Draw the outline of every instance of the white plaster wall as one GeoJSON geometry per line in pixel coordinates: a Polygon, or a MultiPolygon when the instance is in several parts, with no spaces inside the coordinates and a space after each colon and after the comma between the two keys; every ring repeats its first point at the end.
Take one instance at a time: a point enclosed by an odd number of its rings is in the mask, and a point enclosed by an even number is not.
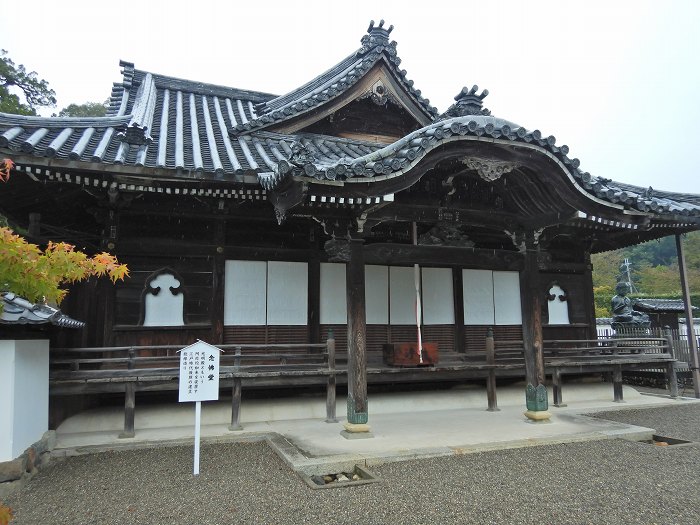
{"type": "Polygon", "coordinates": [[[0,340],[0,421],[3,427],[0,433],[0,461],[12,460],[22,454],[27,447],[40,440],[48,428],[49,350],[48,340],[0,340]]]}
{"type": "Polygon", "coordinates": [[[392,266],[389,270],[390,290],[390,324],[405,324],[416,325],[416,296],[413,267],[396,267],[392,266]]]}
{"type": "Polygon", "coordinates": [[[451,324],[455,323],[454,310],[453,285],[452,270],[449,268],[422,268],[422,289],[423,321],[425,325],[447,324],[451,324]]]}
{"type": "Polygon", "coordinates": [[[14,393],[15,363],[15,345],[16,341],[10,340],[0,340],[0,453],[0,461],[7,461],[13,459],[12,450],[14,431],[14,393]]]}
{"type": "Polygon", "coordinates": [[[267,325],[306,325],[308,316],[308,263],[294,262],[268,261],[267,310],[267,325]]]}
{"type": "Polygon", "coordinates": [[[232,260],[226,261],[225,270],[224,325],[266,325],[267,271],[267,261],[247,261],[232,260]]]}
{"type": "Polygon", "coordinates": [[[495,325],[494,312],[493,271],[487,270],[463,269],[463,293],[464,315],[464,323],[468,325],[495,325]]]}
{"type": "Polygon", "coordinates": [[[320,268],[320,314],[319,318],[321,324],[347,324],[347,319],[346,274],[346,265],[342,263],[321,263],[320,268]]]}
{"type": "Polygon", "coordinates": [[[388,266],[370,265],[365,265],[365,289],[366,311],[366,324],[381,324],[385,325],[389,323],[389,312],[388,308],[389,302],[389,270],[388,266]]]}
{"type": "Polygon", "coordinates": [[[493,271],[493,277],[494,300],[495,322],[496,325],[518,325],[522,324],[519,272],[493,271]]]}

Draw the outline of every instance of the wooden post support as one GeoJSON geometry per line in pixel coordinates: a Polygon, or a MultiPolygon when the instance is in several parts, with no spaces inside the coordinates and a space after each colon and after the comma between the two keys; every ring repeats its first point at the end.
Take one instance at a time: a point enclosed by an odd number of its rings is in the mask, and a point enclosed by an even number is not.
{"type": "MultiPolygon", "coordinates": [[[[495,369],[491,367],[488,372],[487,383],[487,391],[488,411],[499,411],[497,404],[496,379],[495,369]]],[[[487,334],[485,344],[486,362],[490,365],[495,365],[495,350],[493,328],[489,327],[487,330],[487,334]]]]}
{"type": "Polygon", "coordinates": [[[684,252],[681,236],[677,233],[676,242],[677,254],[684,304],[689,353],[691,357],[691,363],[689,363],[691,368],[695,397],[700,399],[700,365],[698,355],[698,349],[697,340],[695,335],[694,326],[687,275],[684,252]]]}
{"type": "Polygon", "coordinates": [[[624,402],[623,395],[622,372],[620,365],[616,365],[613,372],[613,382],[614,402],[624,402]]]}
{"type": "MultiPolygon", "coordinates": [[[[242,390],[242,382],[240,377],[234,376],[233,380],[232,393],[231,422],[228,430],[233,431],[242,430],[243,428],[240,422],[240,410],[242,390]]],[[[234,374],[240,370],[241,360],[241,347],[236,347],[234,357],[234,374]]]]}
{"type": "MultiPolygon", "coordinates": [[[[676,362],[671,362],[667,364],[667,379],[670,397],[674,399],[678,397],[678,381],[676,367],[676,362]]],[[[672,337],[671,332],[667,327],[663,332],[668,352],[673,358],[674,356],[673,340],[672,337]]]]}
{"type": "Polygon", "coordinates": [[[132,438],[135,436],[134,422],[135,416],[135,382],[128,382],[125,386],[125,401],[124,424],[123,432],[118,435],[119,439],[132,438]]]}
{"type": "MultiPolygon", "coordinates": [[[[134,423],[135,417],[135,383],[132,381],[128,381],[125,386],[125,397],[124,420],[124,425],[123,432],[118,435],[119,439],[133,438],[135,435],[134,423]]],[[[134,360],[136,353],[134,348],[130,348],[128,351],[128,356],[127,369],[132,370],[134,369],[134,360]]]]}
{"type": "Polygon", "coordinates": [[[553,387],[553,405],[557,407],[566,407],[567,405],[563,403],[562,394],[562,385],[561,372],[559,368],[555,368],[552,375],[553,387]]]}
{"type": "Polygon", "coordinates": [[[326,420],[327,423],[334,423],[338,422],[336,415],[336,387],[335,364],[335,338],[332,330],[330,330],[327,342],[327,353],[329,374],[327,384],[327,388],[326,411],[327,415],[326,420]]]}
{"type": "Polygon", "coordinates": [[[345,437],[352,437],[348,434],[369,433],[368,418],[368,410],[366,364],[366,327],[364,257],[362,239],[350,239],[350,255],[346,273],[348,360],[347,424],[345,437]]]}

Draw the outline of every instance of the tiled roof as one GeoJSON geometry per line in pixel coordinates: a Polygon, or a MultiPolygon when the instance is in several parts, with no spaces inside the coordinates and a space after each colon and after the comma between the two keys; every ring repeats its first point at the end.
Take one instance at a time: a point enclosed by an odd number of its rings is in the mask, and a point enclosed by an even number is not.
{"type": "Polygon", "coordinates": [[[85,323],[75,320],[64,314],[59,310],[48,305],[33,303],[13,293],[7,292],[1,292],[0,297],[3,307],[0,313],[0,324],[43,324],[50,323],[63,328],[80,328],[84,327],[85,323]]]}
{"type": "MultiPolygon", "coordinates": [[[[635,299],[634,306],[635,309],[646,312],[684,312],[685,310],[683,300],[679,299],[667,299],[645,298],[635,299]]],[[[693,307],[693,310],[697,310],[697,307],[693,307]]]]}
{"type": "MultiPolygon", "coordinates": [[[[321,165],[330,164],[341,159],[353,159],[367,155],[382,147],[374,143],[308,134],[286,135],[261,131],[251,135],[230,138],[226,130],[237,114],[228,100],[179,91],[173,94],[165,89],[154,112],[157,122],[151,132],[131,115],[88,119],[42,118],[0,114],[0,147],[35,156],[105,164],[112,164],[170,170],[185,175],[194,172],[215,174],[223,180],[242,173],[288,172],[294,148],[302,147],[313,156],[313,162],[321,165]]],[[[308,175],[317,173],[311,163],[300,171],[308,175]]]]}
{"type": "Polygon", "coordinates": [[[275,123],[279,123],[307,112],[326,101],[340,96],[355,84],[368,71],[382,60],[395,74],[397,80],[401,83],[417,105],[422,109],[431,121],[437,114],[437,109],[431,106],[428,99],[423,98],[420,90],[416,89],[412,80],[407,79],[405,70],[398,69],[401,61],[397,54],[395,41],[389,42],[389,36],[394,26],[384,29],[384,19],[378,26],[374,27],[374,20],[370,24],[367,34],[363,36],[360,48],[339,63],[306,84],[285,95],[273,98],[256,106],[257,117],[238,124],[235,128],[239,132],[263,128],[275,123]]]}
{"type": "Polygon", "coordinates": [[[477,87],[462,90],[451,107],[440,116],[401,73],[398,78],[432,122],[389,145],[305,133],[283,134],[266,131],[262,128],[308,110],[329,97],[338,96],[378,61],[383,61],[397,73],[399,64],[394,42],[389,42],[390,29],[381,24],[364,35],[361,48],[319,77],[284,96],[231,88],[163,76],[135,69],[133,63],[123,62],[123,81],[114,86],[107,116],[100,118],[45,118],[0,114],[0,147],[11,155],[60,160],[59,166],[96,172],[112,170],[136,176],[161,177],[191,181],[206,178],[223,182],[241,182],[241,175],[255,175],[263,189],[272,190],[286,177],[300,178],[315,184],[342,183],[349,189],[353,183],[379,181],[403,175],[438,147],[458,141],[497,143],[527,148],[554,159],[575,183],[593,198],[629,209],[663,215],[700,217],[700,196],[646,189],[592,176],[580,169],[578,159],[568,157],[568,146],[557,146],[554,138],[493,116],[481,106],[486,90],[479,95],[477,87]]]}

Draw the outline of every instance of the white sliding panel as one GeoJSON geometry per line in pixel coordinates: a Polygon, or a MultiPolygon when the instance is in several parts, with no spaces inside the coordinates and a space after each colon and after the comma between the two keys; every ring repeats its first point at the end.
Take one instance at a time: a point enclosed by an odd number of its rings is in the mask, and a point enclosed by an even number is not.
{"type": "Polygon", "coordinates": [[[493,271],[485,270],[463,269],[463,291],[464,313],[464,325],[494,325],[494,319],[493,271]]]}
{"type": "Polygon", "coordinates": [[[320,324],[347,324],[346,276],[346,265],[341,263],[321,263],[320,268],[320,324]]]}
{"type": "Polygon", "coordinates": [[[388,294],[389,286],[389,269],[387,266],[365,265],[365,288],[366,310],[366,324],[389,324],[388,304],[389,304],[388,294]]]}
{"type": "Polygon", "coordinates": [[[308,316],[308,274],[307,263],[297,262],[268,261],[267,311],[267,325],[306,325],[308,316]]]}
{"type": "Polygon", "coordinates": [[[521,302],[520,289],[518,272],[494,271],[493,273],[495,317],[495,324],[500,325],[522,325],[521,302]]]}
{"type": "Polygon", "coordinates": [[[395,324],[416,325],[416,297],[413,267],[397,267],[391,266],[389,270],[390,294],[390,323],[395,324]]]}
{"type": "Polygon", "coordinates": [[[267,261],[244,261],[230,260],[225,263],[224,325],[266,325],[267,261]]]}
{"type": "Polygon", "coordinates": [[[423,321],[425,325],[450,324],[454,324],[455,320],[454,311],[453,285],[452,272],[450,268],[422,268],[422,291],[423,321]]]}

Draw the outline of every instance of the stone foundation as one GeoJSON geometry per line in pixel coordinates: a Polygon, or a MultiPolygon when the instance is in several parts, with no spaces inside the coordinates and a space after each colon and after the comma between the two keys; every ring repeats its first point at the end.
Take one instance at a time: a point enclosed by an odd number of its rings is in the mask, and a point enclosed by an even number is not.
{"type": "Polygon", "coordinates": [[[45,433],[40,440],[29,447],[18,457],[10,461],[0,462],[0,500],[15,492],[21,490],[32,477],[48,464],[51,456],[51,452],[54,448],[56,443],[56,432],[52,430],[45,433]]]}

